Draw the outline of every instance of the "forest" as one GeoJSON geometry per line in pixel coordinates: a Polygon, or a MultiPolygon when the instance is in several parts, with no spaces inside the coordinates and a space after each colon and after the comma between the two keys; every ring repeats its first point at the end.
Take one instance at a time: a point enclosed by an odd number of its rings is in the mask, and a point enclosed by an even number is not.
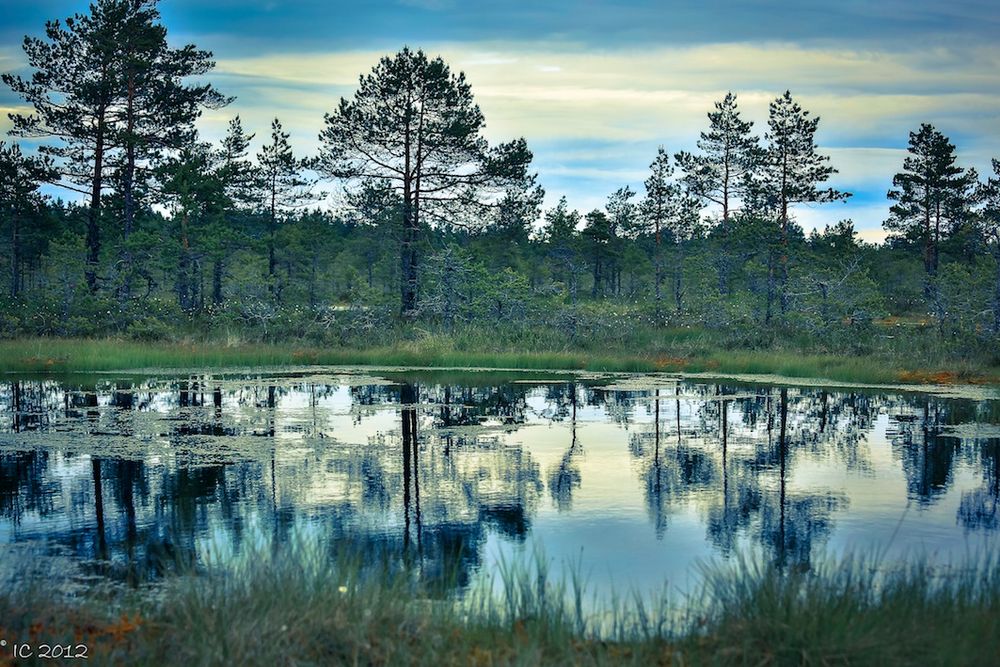
{"type": "Polygon", "coordinates": [[[456,349],[647,350],[668,360],[700,348],[765,350],[904,357],[931,364],[1000,365],[1000,160],[987,175],[964,166],[954,143],[931,123],[899,130],[909,150],[885,199],[885,244],[861,242],[851,220],[837,220],[835,203],[852,195],[829,187],[836,170],[815,139],[822,109],[806,110],[788,90],[775,96],[764,128],[744,118],[732,91],[715,103],[689,149],[634,156],[649,169],[641,191],[625,186],[608,194],[604,208],[579,212],[565,196],[548,209],[524,138],[489,145],[471,84],[440,58],[406,47],[374,64],[351,97],[331,101],[313,154],[297,156],[279,117],[258,137],[234,114],[222,141],[209,142],[198,133],[204,112],[223,113],[234,100],[210,83],[214,56],[196,45],[172,45],[154,0],[96,0],[87,13],[45,24],[43,35],[24,37],[25,74],[5,73],[2,81],[30,111],[10,114],[10,136],[0,144],[0,268],[7,279],[0,302],[0,338],[56,337],[261,342],[360,348],[425,340],[456,349]],[[797,211],[824,204],[831,222],[807,233],[796,219],[797,211]]]}

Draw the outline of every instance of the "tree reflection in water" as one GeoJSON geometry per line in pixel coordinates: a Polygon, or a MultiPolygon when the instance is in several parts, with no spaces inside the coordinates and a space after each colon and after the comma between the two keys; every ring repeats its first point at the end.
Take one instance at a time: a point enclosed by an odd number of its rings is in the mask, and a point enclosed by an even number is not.
{"type": "Polygon", "coordinates": [[[18,378],[0,387],[0,538],[9,543],[40,540],[105,575],[136,581],[159,574],[165,561],[199,563],[210,546],[236,555],[265,540],[276,551],[300,535],[312,535],[334,551],[355,550],[366,560],[430,582],[465,584],[484,561],[489,540],[523,543],[543,517],[548,527],[600,520],[601,502],[618,512],[638,493],[648,531],[669,549],[675,516],[703,527],[705,555],[732,556],[746,547],[759,549],[778,565],[804,569],[852,510],[875,511],[852,497],[852,484],[898,474],[905,490],[896,507],[911,501],[931,518],[944,496],[956,492],[960,529],[981,535],[1000,528],[1000,445],[996,401],[940,398],[926,395],[706,383],[657,378],[616,386],[614,378],[582,378],[529,383],[512,376],[326,375],[260,377],[200,374],[177,379],[116,380],[84,385],[18,378]],[[604,473],[630,460],[639,484],[593,494],[604,473]],[[955,489],[959,466],[976,485],[955,489]],[[848,482],[831,480],[817,471],[846,471],[848,482]],[[883,459],[894,462],[896,472],[881,467],[883,459]]]}

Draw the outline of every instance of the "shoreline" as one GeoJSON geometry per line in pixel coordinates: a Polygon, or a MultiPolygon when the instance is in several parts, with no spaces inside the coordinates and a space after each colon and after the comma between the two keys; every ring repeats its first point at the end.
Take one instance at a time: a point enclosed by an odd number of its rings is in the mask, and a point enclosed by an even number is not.
{"type": "Polygon", "coordinates": [[[388,369],[455,370],[487,370],[497,372],[547,371],[556,372],[638,373],[668,373],[687,378],[726,378],[748,382],[799,384],[803,382],[911,390],[967,385],[1000,387],[1000,368],[957,362],[949,368],[908,366],[890,358],[805,353],[789,350],[727,352],[722,350],[676,357],[610,351],[596,354],[583,350],[527,351],[455,350],[417,341],[392,348],[321,348],[300,344],[195,342],[187,343],[159,342],[147,343],[109,338],[94,339],[34,338],[0,341],[0,374],[55,374],[116,372],[152,372],[218,368],[302,368],[340,366],[388,369]]]}

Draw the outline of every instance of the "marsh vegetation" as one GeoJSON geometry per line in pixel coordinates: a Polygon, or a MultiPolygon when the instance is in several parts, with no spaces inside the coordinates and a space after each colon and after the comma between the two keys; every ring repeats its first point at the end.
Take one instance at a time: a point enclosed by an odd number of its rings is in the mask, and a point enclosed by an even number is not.
{"type": "Polygon", "coordinates": [[[544,661],[560,663],[777,661],[919,662],[932,655],[972,663],[996,650],[997,572],[991,553],[1000,525],[1000,414],[994,388],[940,387],[937,394],[871,388],[684,381],[667,374],[329,369],[263,373],[219,369],[8,379],[0,393],[0,521],[4,635],[34,642],[84,636],[98,659],[157,662],[273,664],[273,660],[439,663],[544,661]]]}

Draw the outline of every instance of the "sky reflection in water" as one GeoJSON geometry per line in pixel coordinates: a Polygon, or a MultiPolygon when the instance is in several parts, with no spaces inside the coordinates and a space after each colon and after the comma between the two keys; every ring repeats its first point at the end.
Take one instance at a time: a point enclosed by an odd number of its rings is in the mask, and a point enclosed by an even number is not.
{"type": "Polygon", "coordinates": [[[994,398],[946,398],[922,394],[687,381],[655,376],[555,376],[541,380],[522,374],[390,373],[374,376],[333,369],[322,374],[255,376],[224,373],[81,381],[9,380],[0,385],[0,560],[29,544],[70,559],[89,572],[134,581],[155,576],[162,558],[193,560],[245,551],[249,543],[281,545],[302,534],[335,551],[349,545],[369,558],[394,561],[428,579],[458,571],[460,586],[505,559],[534,554],[540,545],[555,570],[575,562],[595,589],[689,587],[701,561],[751,553],[788,567],[808,568],[825,553],[884,551],[892,561],[927,554],[939,561],[954,561],[995,544],[1000,512],[1000,402],[994,398]]]}

